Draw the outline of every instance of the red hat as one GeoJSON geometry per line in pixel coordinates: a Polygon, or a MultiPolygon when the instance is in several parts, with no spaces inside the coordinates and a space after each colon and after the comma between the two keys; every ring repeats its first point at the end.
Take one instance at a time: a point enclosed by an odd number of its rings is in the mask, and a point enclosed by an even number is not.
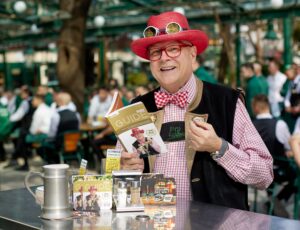
{"type": "Polygon", "coordinates": [[[132,132],[131,136],[134,137],[140,133],[144,133],[144,130],[138,128],[134,128],[131,130],[132,132]]]}
{"type": "Polygon", "coordinates": [[[207,48],[208,44],[208,37],[203,31],[199,30],[191,30],[188,23],[187,18],[183,15],[177,12],[166,12],[156,16],[151,16],[148,21],[147,26],[152,26],[161,30],[165,29],[169,23],[174,22],[179,24],[183,30],[179,32],[170,34],[161,34],[156,36],[143,38],[135,40],[131,44],[131,48],[134,53],[139,56],[143,58],[148,59],[148,50],[147,52],[148,47],[154,44],[159,42],[172,41],[188,41],[192,43],[197,49],[197,54],[201,53],[207,48]]]}
{"type": "Polygon", "coordinates": [[[94,186],[90,186],[89,191],[88,189],[89,192],[93,191],[97,191],[97,188],[94,186]]]}

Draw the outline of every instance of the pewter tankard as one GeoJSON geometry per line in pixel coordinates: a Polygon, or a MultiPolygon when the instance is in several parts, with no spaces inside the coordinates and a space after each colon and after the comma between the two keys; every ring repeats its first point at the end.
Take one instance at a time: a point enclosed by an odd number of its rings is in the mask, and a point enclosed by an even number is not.
{"type": "Polygon", "coordinates": [[[36,198],[36,196],[30,188],[29,183],[30,178],[34,176],[38,176],[42,178],[44,182],[44,201],[42,206],[42,210],[41,217],[47,219],[59,219],[66,218],[72,216],[71,208],[69,202],[68,191],[68,187],[67,170],[70,166],[66,164],[53,164],[51,165],[47,165],[43,166],[44,173],[36,172],[30,172],[26,175],[25,180],[25,185],[29,192],[36,198]]]}

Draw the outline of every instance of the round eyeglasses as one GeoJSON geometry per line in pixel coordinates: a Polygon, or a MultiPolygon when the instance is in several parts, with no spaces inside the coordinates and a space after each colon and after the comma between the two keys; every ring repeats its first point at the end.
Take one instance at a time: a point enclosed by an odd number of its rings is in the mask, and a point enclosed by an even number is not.
{"type": "Polygon", "coordinates": [[[161,34],[171,34],[179,32],[187,29],[181,27],[178,23],[174,22],[171,22],[167,24],[165,29],[159,29],[153,26],[150,26],[146,27],[143,33],[144,38],[157,36],[161,34]]]}
{"type": "Polygon", "coordinates": [[[162,53],[164,50],[166,54],[166,55],[171,58],[175,58],[179,56],[180,56],[181,52],[181,48],[184,47],[191,47],[194,45],[183,44],[180,44],[176,45],[172,45],[160,48],[156,48],[150,49],[148,52],[150,62],[151,61],[157,61],[161,59],[162,53]]]}

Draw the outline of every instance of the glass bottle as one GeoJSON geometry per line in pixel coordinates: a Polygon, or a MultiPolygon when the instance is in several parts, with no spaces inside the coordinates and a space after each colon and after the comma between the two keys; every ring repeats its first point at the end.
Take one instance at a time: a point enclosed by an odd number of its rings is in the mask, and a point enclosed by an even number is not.
{"type": "Polygon", "coordinates": [[[122,207],[126,206],[127,196],[127,191],[126,182],[124,181],[119,181],[118,184],[119,185],[118,188],[118,194],[117,198],[118,202],[118,206],[122,207]]]}
{"type": "Polygon", "coordinates": [[[131,203],[131,189],[130,189],[132,181],[134,181],[134,178],[127,177],[129,178],[125,178],[125,179],[127,186],[127,204],[130,205],[131,203]]]}
{"type": "Polygon", "coordinates": [[[140,182],[138,181],[132,181],[131,186],[131,203],[132,205],[136,205],[140,204],[140,182]]]}

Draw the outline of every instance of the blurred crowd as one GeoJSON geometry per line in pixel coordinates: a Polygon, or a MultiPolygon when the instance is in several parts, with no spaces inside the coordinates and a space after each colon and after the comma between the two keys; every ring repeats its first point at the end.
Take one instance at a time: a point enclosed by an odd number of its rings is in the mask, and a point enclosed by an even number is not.
{"type": "Polygon", "coordinates": [[[91,139],[83,138],[82,145],[87,148],[86,154],[91,146],[93,153],[99,154],[100,158],[104,157],[101,149],[101,145],[116,144],[116,138],[104,117],[111,104],[114,92],[118,90],[121,96],[124,105],[128,105],[133,98],[137,95],[144,94],[155,87],[149,84],[149,87],[141,86],[130,89],[126,87],[119,87],[118,83],[115,79],[111,79],[106,86],[91,90],[85,97],[84,110],[84,114],[79,114],[70,94],[64,91],[45,86],[39,86],[35,90],[26,85],[24,85],[14,90],[0,90],[0,161],[5,161],[9,158],[8,164],[4,167],[12,167],[17,170],[29,170],[28,158],[32,156],[34,151],[43,158],[46,163],[59,163],[59,157],[57,153],[63,144],[63,134],[67,132],[74,131],[81,132],[80,125],[85,124],[92,127],[101,127],[101,129],[95,129],[100,132],[94,132],[91,139]],[[6,142],[12,142],[14,147],[12,155],[8,158],[4,144],[6,142]],[[24,161],[17,161],[20,157],[24,161]],[[17,162],[23,162],[22,166],[17,162]]]}

